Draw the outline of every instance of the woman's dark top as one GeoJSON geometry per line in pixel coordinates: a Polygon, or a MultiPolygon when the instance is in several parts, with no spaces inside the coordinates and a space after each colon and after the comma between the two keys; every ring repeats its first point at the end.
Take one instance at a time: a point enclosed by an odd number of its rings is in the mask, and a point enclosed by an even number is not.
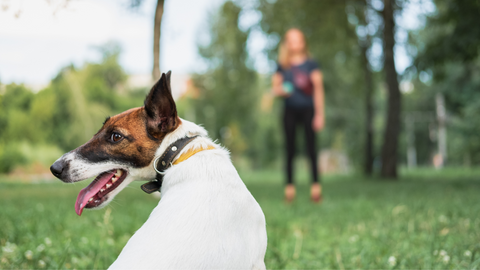
{"type": "Polygon", "coordinates": [[[277,73],[280,73],[283,77],[283,82],[289,84],[293,85],[293,90],[290,96],[285,98],[285,106],[289,108],[301,109],[302,108],[314,108],[313,95],[313,85],[311,81],[310,76],[311,72],[315,70],[320,69],[320,65],[311,59],[307,59],[306,61],[299,65],[293,66],[288,69],[282,68],[280,64],[277,64],[277,73]],[[308,82],[304,82],[306,85],[299,85],[299,81],[302,84],[302,79],[303,81],[307,80],[308,75],[308,82]]]}

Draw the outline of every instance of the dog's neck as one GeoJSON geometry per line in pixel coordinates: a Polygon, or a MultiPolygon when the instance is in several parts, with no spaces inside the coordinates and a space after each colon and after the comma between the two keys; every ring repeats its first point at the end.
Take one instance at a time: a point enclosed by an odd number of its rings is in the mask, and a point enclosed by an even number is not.
{"type": "MultiPolygon", "coordinates": [[[[187,137],[199,136],[200,137],[207,137],[207,132],[204,128],[197,125],[189,121],[180,118],[181,123],[174,131],[166,135],[159,147],[156,151],[155,157],[161,156],[170,145],[176,141],[182,138],[187,137]]],[[[187,151],[193,147],[194,149],[197,144],[192,142],[184,148],[182,152],[187,151]]],[[[153,159],[152,164],[153,166],[153,159]]]]}
{"type": "Polygon", "coordinates": [[[167,147],[165,151],[162,155],[155,158],[154,163],[154,168],[157,173],[156,179],[149,182],[141,186],[141,189],[145,192],[149,194],[160,190],[163,182],[163,177],[166,170],[172,166],[182,162],[188,159],[195,154],[204,150],[211,150],[216,148],[212,145],[206,148],[196,148],[198,149],[189,148],[188,151],[182,151],[186,146],[194,140],[200,136],[198,135],[191,137],[186,136],[176,141],[167,147]],[[179,154],[183,152],[180,156],[179,154]]]}
{"type": "MultiPolygon", "coordinates": [[[[195,154],[204,150],[210,150],[216,148],[220,148],[211,139],[207,137],[207,133],[204,128],[193,123],[185,120],[181,118],[181,124],[172,132],[165,137],[160,146],[156,151],[155,158],[150,165],[149,169],[154,171],[155,162],[154,162],[156,158],[162,156],[170,145],[180,139],[187,137],[197,137],[187,144],[178,154],[172,161],[174,168],[178,164],[188,159],[195,154]]],[[[168,172],[168,169],[165,171],[168,172]]],[[[227,154],[228,157],[228,151],[227,154]]]]}

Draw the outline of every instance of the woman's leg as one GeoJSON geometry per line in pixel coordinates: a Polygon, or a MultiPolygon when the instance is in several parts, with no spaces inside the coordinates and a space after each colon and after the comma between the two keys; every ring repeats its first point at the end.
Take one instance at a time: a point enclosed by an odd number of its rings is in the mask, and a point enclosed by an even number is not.
{"type": "Polygon", "coordinates": [[[322,192],[321,186],[319,182],[319,178],[317,164],[317,158],[315,138],[315,133],[312,126],[312,122],[314,115],[314,109],[309,109],[304,111],[303,122],[305,129],[306,142],[307,154],[310,161],[312,177],[312,183],[310,193],[311,191],[311,200],[316,203],[321,202],[322,198],[321,194],[322,192]]]}
{"type": "Polygon", "coordinates": [[[305,130],[306,142],[306,150],[308,157],[310,161],[312,177],[312,183],[319,183],[318,175],[317,162],[317,158],[315,138],[315,133],[312,126],[313,116],[314,118],[314,112],[313,108],[311,109],[305,109],[303,113],[303,122],[305,130]]]}
{"type": "Polygon", "coordinates": [[[286,168],[287,184],[293,184],[293,161],[295,153],[295,133],[296,123],[295,114],[293,110],[288,108],[285,108],[283,121],[284,127],[285,140],[286,152],[286,168]]]}
{"type": "Polygon", "coordinates": [[[283,122],[284,126],[286,158],[285,160],[286,176],[285,199],[288,202],[292,202],[295,197],[296,192],[295,187],[293,183],[293,161],[295,153],[295,140],[296,118],[293,110],[291,109],[285,108],[283,122]]]}

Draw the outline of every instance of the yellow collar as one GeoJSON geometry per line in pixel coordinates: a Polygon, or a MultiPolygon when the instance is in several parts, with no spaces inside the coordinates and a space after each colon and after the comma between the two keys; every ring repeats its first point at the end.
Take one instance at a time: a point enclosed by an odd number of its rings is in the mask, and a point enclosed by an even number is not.
{"type": "Polygon", "coordinates": [[[190,149],[178,157],[173,163],[173,165],[179,164],[180,163],[186,160],[195,154],[202,151],[207,150],[215,149],[215,147],[211,146],[206,147],[208,148],[204,148],[190,149]]]}

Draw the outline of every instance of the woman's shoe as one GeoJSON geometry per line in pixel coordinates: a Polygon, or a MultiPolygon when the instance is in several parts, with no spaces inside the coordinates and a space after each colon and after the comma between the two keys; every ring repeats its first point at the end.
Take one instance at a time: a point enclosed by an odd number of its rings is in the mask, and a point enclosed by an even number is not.
{"type": "Polygon", "coordinates": [[[292,184],[288,184],[285,188],[285,202],[288,203],[292,203],[295,198],[296,192],[295,186],[292,184]]]}
{"type": "Polygon", "coordinates": [[[320,184],[319,183],[315,183],[311,185],[311,201],[315,203],[321,203],[323,199],[322,196],[322,189],[320,184]]]}

